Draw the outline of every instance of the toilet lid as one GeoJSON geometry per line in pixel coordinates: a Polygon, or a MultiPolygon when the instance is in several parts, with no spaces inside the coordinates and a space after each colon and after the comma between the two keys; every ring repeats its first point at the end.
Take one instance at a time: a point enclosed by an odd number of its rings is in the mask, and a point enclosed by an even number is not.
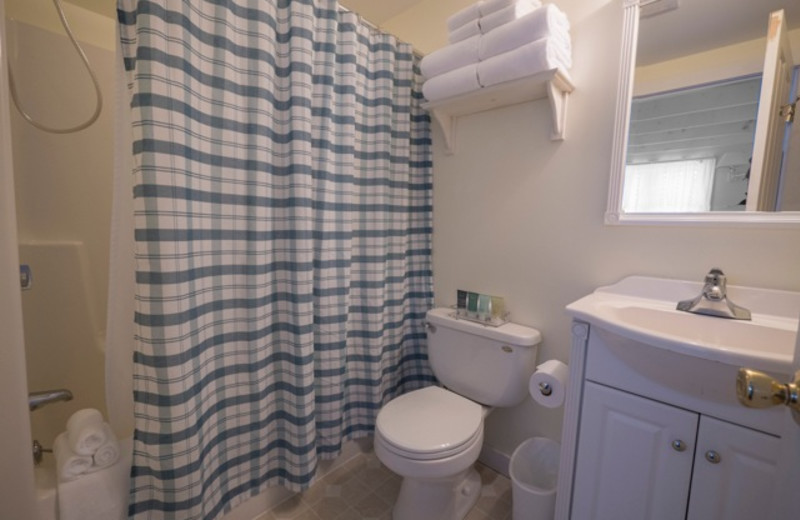
{"type": "Polygon", "coordinates": [[[422,455],[428,454],[447,455],[473,439],[482,431],[483,411],[480,405],[454,393],[438,387],[432,386],[399,396],[385,405],[377,417],[376,426],[382,438],[395,447],[405,452],[422,455]]]}

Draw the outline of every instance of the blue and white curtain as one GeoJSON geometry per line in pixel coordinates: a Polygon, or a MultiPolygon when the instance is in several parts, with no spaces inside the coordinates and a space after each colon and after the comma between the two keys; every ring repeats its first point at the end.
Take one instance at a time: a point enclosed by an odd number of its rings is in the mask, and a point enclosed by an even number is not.
{"type": "Polygon", "coordinates": [[[213,519],[267,486],[282,484],[296,491],[310,484],[319,459],[336,456],[345,440],[371,433],[379,408],[392,397],[434,381],[427,363],[423,317],[432,304],[431,259],[431,175],[430,120],[421,107],[420,79],[411,47],[371,29],[332,0],[118,0],[120,31],[130,90],[133,123],[137,273],[137,340],[134,388],[136,423],[130,513],[135,518],[213,519]]]}

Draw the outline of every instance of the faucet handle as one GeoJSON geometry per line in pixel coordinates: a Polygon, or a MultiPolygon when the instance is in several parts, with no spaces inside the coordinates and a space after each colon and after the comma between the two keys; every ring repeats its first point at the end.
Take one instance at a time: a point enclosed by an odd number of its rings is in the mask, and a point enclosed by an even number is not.
{"type": "Polygon", "coordinates": [[[722,270],[718,268],[712,268],[706,276],[705,279],[705,285],[703,292],[706,298],[712,301],[723,301],[726,297],[726,277],[722,270]]]}
{"type": "Polygon", "coordinates": [[[711,283],[718,284],[720,281],[724,283],[726,276],[723,271],[719,268],[714,268],[710,269],[705,278],[705,283],[711,283]]]}

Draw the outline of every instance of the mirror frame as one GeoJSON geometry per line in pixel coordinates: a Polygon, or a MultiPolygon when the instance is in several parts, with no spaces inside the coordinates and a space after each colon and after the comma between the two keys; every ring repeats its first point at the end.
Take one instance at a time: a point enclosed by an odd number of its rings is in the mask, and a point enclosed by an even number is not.
{"type": "Polygon", "coordinates": [[[697,213],[625,213],[622,209],[622,201],[632,97],[635,73],[640,14],[640,5],[647,4],[649,0],[623,0],[623,20],[621,50],[611,161],[610,179],[605,224],[610,225],[688,225],[721,226],[800,227],[800,212],[730,211],[720,211],[697,213]]]}

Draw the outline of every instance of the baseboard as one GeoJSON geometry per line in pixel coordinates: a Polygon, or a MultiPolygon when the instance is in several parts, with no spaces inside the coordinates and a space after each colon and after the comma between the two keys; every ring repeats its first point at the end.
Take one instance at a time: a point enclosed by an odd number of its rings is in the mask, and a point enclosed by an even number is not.
{"type": "MultiPolygon", "coordinates": [[[[271,488],[239,505],[233,510],[222,518],[222,520],[266,520],[269,515],[269,511],[295,494],[280,486],[271,488]]],[[[368,437],[348,442],[343,445],[341,455],[335,459],[320,462],[316,478],[321,478],[349,461],[360,454],[372,450],[372,438],[368,437]]]]}
{"type": "Polygon", "coordinates": [[[479,461],[495,471],[507,477],[509,476],[510,456],[491,446],[484,444],[479,457],[479,461]]]}

